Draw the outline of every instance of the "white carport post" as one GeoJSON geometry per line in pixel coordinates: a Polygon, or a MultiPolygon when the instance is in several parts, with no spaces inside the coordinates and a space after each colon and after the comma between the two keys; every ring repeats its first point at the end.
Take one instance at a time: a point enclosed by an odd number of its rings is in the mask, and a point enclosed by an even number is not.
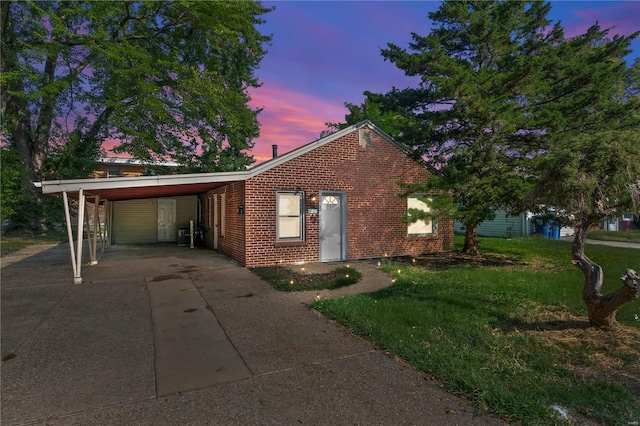
{"type": "Polygon", "coordinates": [[[106,201],[105,206],[105,234],[106,244],[107,248],[110,247],[112,240],[112,231],[113,209],[113,202],[106,201]]]}
{"type": "Polygon", "coordinates": [[[82,258],[83,232],[84,232],[83,225],[84,225],[85,203],[85,197],[83,189],[79,189],[79,201],[78,224],[77,234],[78,236],[77,243],[76,264],[74,278],[74,284],[81,284],[82,282],[81,272],[82,258]]]}
{"type": "Polygon", "coordinates": [[[68,202],[68,196],[66,191],[63,191],[63,196],[65,215],[69,244],[73,271],[74,273],[74,284],[82,283],[82,279],[77,268],[76,260],[75,255],[73,244],[73,235],[70,217],[68,202]]]}
{"type": "MultiPolygon", "coordinates": [[[[90,261],[90,265],[95,265],[98,263],[97,258],[97,241],[99,217],[99,209],[98,209],[100,200],[97,194],[94,198],[94,210],[93,225],[94,227],[92,236],[91,229],[91,224],[88,213],[85,216],[85,224],[87,228],[86,230],[89,249],[90,261]]],[[[85,202],[85,207],[88,211],[88,202],[85,202]]]]}
{"type": "MultiPolygon", "coordinates": [[[[86,211],[84,224],[86,225],[86,232],[87,238],[88,248],[90,259],[90,265],[94,265],[98,263],[97,262],[95,254],[96,250],[95,242],[95,238],[92,237],[91,230],[91,224],[89,218],[89,213],[88,215],[89,209],[88,202],[85,196],[85,211],[86,211]]],[[[94,234],[95,236],[95,231],[94,234]]]]}
{"type": "Polygon", "coordinates": [[[94,198],[94,217],[93,215],[94,221],[93,248],[93,257],[95,261],[95,264],[97,264],[97,240],[98,232],[101,232],[100,225],[99,205],[100,201],[100,196],[96,195],[94,198]]]}
{"type": "Polygon", "coordinates": [[[106,222],[107,206],[108,201],[105,199],[99,199],[99,203],[97,205],[96,214],[98,218],[98,224],[100,232],[99,232],[101,247],[101,253],[104,253],[105,249],[106,230],[107,224],[106,222]],[[100,213],[100,202],[104,205],[103,211],[105,216],[104,221],[104,227],[102,226],[103,222],[100,213]]]}

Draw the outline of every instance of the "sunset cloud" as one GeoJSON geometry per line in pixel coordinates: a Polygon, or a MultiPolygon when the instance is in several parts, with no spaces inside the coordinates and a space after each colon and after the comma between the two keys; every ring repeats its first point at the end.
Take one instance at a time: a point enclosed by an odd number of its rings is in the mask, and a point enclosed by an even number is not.
{"type": "Polygon", "coordinates": [[[266,84],[261,87],[251,91],[252,100],[250,105],[255,108],[265,107],[258,117],[261,124],[260,137],[254,140],[255,145],[251,153],[259,163],[271,158],[271,146],[276,143],[281,154],[318,139],[321,131],[326,129],[325,123],[344,121],[346,110],[342,104],[324,100],[308,94],[294,91],[289,88],[273,84],[266,84]]]}
{"type": "MultiPolygon", "coordinates": [[[[571,37],[585,33],[588,28],[597,22],[605,29],[611,28],[612,34],[628,35],[640,30],[640,2],[631,1],[621,3],[611,4],[603,6],[602,4],[578,9],[574,11],[575,18],[567,20],[566,34],[571,37]]],[[[590,3],[582,3],[586,6],[590,3]]]]}

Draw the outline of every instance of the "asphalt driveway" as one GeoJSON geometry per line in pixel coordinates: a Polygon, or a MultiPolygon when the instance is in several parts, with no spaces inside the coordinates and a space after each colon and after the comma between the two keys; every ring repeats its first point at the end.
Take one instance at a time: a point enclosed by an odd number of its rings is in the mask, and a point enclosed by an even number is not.
{"type": "MultiPolygon", "coordinates": [[[[436,424],[440,425],[503,424],[499,419],[477,413],[467,402],[443,391],[441,385],[307,308],[315,293],[290,294],[275,291],[247,269],[213,251],[164,246],[140,246],[112,247],[95,266],[83,267],[84,284],[74,286],[67,245],[33,247],[2,259],[1,282],[1,356],[12,354],[16,357],[1,363],[1,420],[2,425],[27,424],[436,424]]],[[[342,293],[366,292],[388,285],[391,279],[368,262],[353,265],[364,274],[363,282],[338,292],[323,291],[322,297],[335,297],[342,293]]]]}

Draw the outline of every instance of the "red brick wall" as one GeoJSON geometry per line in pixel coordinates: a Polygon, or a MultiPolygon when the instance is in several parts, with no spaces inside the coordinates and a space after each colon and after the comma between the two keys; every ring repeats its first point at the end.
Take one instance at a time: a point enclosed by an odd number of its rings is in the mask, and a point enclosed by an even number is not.
{"type": "Polygon", "coordinates": [[[396,181],[415,182],[424,181],[430,173],[428,169],[411,159],[399,149],[375,133],[370,148],[361,148],[358,142],[358,130],[247,180],[245,205],[246,253],[245,264],[249,267],[263,266],[284,263],[319,261],[318,214],[308,214],[312,196],[318,197],[319,191],[345,191],[347,198],[347,260],[416,254],[432,251],[450,250],[453,246],[453,221],[439,221],[437,236],[407,237],[407,226],[399,221],[406,210],[406,200],[398,197],[396,181]],[[276,192],[280,190],[301,190],[305,192],[305,241],[297,243],[277,243],[276,238],[276,192]]]}
{"type": "MultiPolygon", "coordinates": [[[[618,230],[621,231],[629,231],[633,230],[638,229],[637,225],[636,224],[633,220],[624,221],[621,215],[618,219],[618,230]]],[[[636,215],[634,218],[637,217],[636,215]]]]}
{"type": "Polygon", "coordinates": [[[210,248],[213,248],[214,229],[208,225],[213,224],[213,217],[209,222],[208,217],[208,197],[218,197],[218,203],[219,215],[222,211],[220,194],[225,194],[225,213],[224,236],[222,234],[222,218],[220,215],[218,231],[218,251],[238,261],[245,265],[245,214],[238,214],[238,206],[244,206],[245,201],[244,192],[245,182],[235,182],[228,185],[209,192],[201,197],[203,208],[203,223],[205,230],[205,245],[210,248]]]}

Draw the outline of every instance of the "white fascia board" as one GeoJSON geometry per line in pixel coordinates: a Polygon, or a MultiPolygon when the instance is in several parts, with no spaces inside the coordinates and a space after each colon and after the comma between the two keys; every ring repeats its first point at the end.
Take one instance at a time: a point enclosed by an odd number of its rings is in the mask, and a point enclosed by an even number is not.
{"type": "Polygon", "coordinates": [[[80,189],[87,190],[96,190],[130,188],[155,187],[161,186],[182,185],[208,183],[241,181],[246,179],[247,174],[246,170],[241,172],[231,172],[209,173],[153,176],[128,177],[116,178],[58,180],[37,182],[33,185],[42,188],[42,194],[49,194],[63,192],[75,192],[80,189]]]}

